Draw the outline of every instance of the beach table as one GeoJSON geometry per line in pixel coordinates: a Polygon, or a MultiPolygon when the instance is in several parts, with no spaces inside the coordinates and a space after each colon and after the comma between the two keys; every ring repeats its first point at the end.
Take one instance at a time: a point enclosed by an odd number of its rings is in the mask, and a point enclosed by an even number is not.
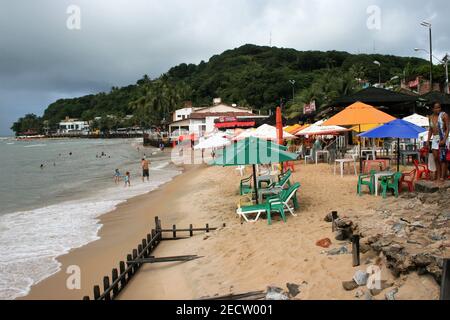
{"type": "Polygon", "coordinates": [[[375,149],[363,149],[361,152],[361,153],[363,157],[366,156],[366,160],[369,160],[370,157],[372,157],[372,160],[376,160],[376,153],[375,149]]]}
{"type": "Polygon", "coordinates": [[[327,159],[327,164],[329,161],[330,155],[329,151],[325,150],[318,150],[317,152],[316,150],[315,157],[316,166],[318,163],[318,156],[321,155],[326,155],[327,159]]]}
{"type": "Polygon", "coordinates": [[[378,188],[379,180],[380,178],[394,175],[396,173],[389,171],[385,171],[383,172],[379,172],[375,174],[374,175],[375,192],[375,196],[378,196],[378,188]]]}
{"type": "Polygon", "coordinates": [[[357,176],[357,172],[356,163],[355,159],[337,159],[335,160],[334,169],[334,175],[336,175],[336,168],[338,163],[340,167],[341,178],[343,178],[344,174],[344,165],[347,164],[348,164],[349,167],[351,163],[353,163],[355,175],[357,176]]]}
{"type": "Polygon", "coordinates": [[[400,156],[401,154],[402,164],[405,165],[406,165],[406,160],[410,157],[414,157],[418,160],[420,161],[420,152],[418,151],[401,151],[400,156]]]}

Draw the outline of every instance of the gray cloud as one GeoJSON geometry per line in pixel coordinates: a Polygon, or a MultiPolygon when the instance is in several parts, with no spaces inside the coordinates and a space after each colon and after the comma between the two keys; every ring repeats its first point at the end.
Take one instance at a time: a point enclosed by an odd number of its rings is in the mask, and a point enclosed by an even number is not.
{"type": "Polygon", "coordinates": [[[225,50],[249,43],[268,45],[271,32],[273,46],[290,47],[302,50],[343,50],[355,53],[371,53],[375,52],[410,56],[425,56],[412,51],[414,47],[428,47],[428,34],[419,24],[422,19],[430,19],[433,24],[435,54],[442,57],[450,48],[450,40],[446,31],[450,29],[450,22],[447,18],[450,12],[449,1],[325,0],[243,0],[188,0],[133,0],[60,1],[42,0],[31,1],[17,0],[13,1],[1,1],[0,24],[0,135],[10,133],[8,128],[15,119],[27,112],[41,114],[48,104],[59,98],[76,96],[106,90],[111,87],[133,83],[145,73],[155,77],[182,62],[197,63],[225,50]],[[71,3],[81,7],[81,30],[74,31],[66,29],[66,9],[71,3]],[[367,15],[366,10],[372,4],[381,8],[381,30],[369,30],[366,25],[367,15]]]}

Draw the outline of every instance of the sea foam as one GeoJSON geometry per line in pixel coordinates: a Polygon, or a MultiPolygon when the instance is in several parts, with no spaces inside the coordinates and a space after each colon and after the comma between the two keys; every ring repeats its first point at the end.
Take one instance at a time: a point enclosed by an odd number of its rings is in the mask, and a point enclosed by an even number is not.
{"type": "MultiPolygon", "coordinates": [[[[131,188],[124,188],[122,183],[115,187],[100,191],[95,196],[74,201],[68,201],[38,209],[7,214],[0,216],[0,299],[13,299],[27,295],[32,285],[36,284],[60,270],[61,265],[56,258],[67,253],[72,249],[78,248],[98,239],[98,232],[101,228],[99,216],[115,209],[117,205],[133,197],[152,191],[181,172],[169,169],[156,180],[144,183],[135,179],[131,188]]],[[[156,168],[158,172],[165,167],[167,163],[156,168]]]]}

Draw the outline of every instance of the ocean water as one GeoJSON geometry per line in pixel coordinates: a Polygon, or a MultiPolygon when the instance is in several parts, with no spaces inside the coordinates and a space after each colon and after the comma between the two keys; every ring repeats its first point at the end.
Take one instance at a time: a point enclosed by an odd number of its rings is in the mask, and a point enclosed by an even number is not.
{"type": "Polygon", "coordinates": [[[56,261],[57,257],[97,239],[101,225],[98,218],[101,214],[111,211],[119,204],[130,198],[151,191],[168,181],[181,172],[171,164],[167,155],[156,149],[137,149],[137,140],[58,140],[16,141],[12,139],[0,139],[0,299],[12,299],[26,295],[32,285],[59,271],[61,265],[56,261]],[[131,174],[131,188],[124,188],[123,184],[116,185],[113,180],[114,171],[117,167],[123,175],[128,170],[131,174]],[[144,154],[151,161],[150,182],[142,183],[141,178],[140,160],[144,154]]]}

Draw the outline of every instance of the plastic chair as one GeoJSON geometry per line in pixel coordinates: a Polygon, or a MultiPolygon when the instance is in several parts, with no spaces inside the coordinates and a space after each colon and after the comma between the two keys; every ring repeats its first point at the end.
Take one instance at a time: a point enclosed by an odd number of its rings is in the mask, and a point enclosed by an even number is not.
{"type": "Polygon", "coordinates": [[[294,161],[288,161],[284,163],[283,164],[283,171],[285,172],[289,169],[293,172],[295,172],[295,166],[294,161]]]}
{"type": "Polygon", "coordinates": [[[398,172],[391,176],[382,177],[380,184],[381,184],[383,198],[386,199],[386,194],[388,190],[392,190],[393,191],[396,198],[398,197],[399,193],[399,183],[402,176],[402,173],[398,172]]]}
{"type": "Polygon", "coordinates": [[[304,158],[305,162],[305,166],[307,163],[308,159],[312,161],[313,161],[313,149],[310,149],[308,154],[307,155],[306,154],[304,158]]]}
{"type": "Polygon", "coordinates": [[[253,177],[253,175],[249,177],[241,180],[240,185],[240,195],[242,196],[253,192],[253,188],[252,188],[251,184],[253,177]]]}
{"type": "Polygon", "coordinates": [[[362,196],[362,186],[366,185],[367,186],[369,187],[370,194],[374,194],[375,190],[374,179],[374,173],[375,175],[377,171],[375,170],[371,170],[369,174],[363,174],[359,175],[358,179],[357,192],[359,196],[362,196]]]}
{"type": "Polygon", "coordinates": [[[430,172],[429,168],[427,164],[419,164],[419,162],[418,160],[414,160],[414,162],[413,162],[417,172],[417,180],[421,180],[424,175],[426,181],[430,179],[431,170],[430,172]]]}
{"type": "Polygon", "coordinates": [[[414,190],[414,183],[416,176],[416,169],[415,169],[410,172],[402,173],[402,176],[399,183],[399,191],[401,194],[403,185],[406,185],[408,188],[409,192],[413,192],[414,190]]]}

